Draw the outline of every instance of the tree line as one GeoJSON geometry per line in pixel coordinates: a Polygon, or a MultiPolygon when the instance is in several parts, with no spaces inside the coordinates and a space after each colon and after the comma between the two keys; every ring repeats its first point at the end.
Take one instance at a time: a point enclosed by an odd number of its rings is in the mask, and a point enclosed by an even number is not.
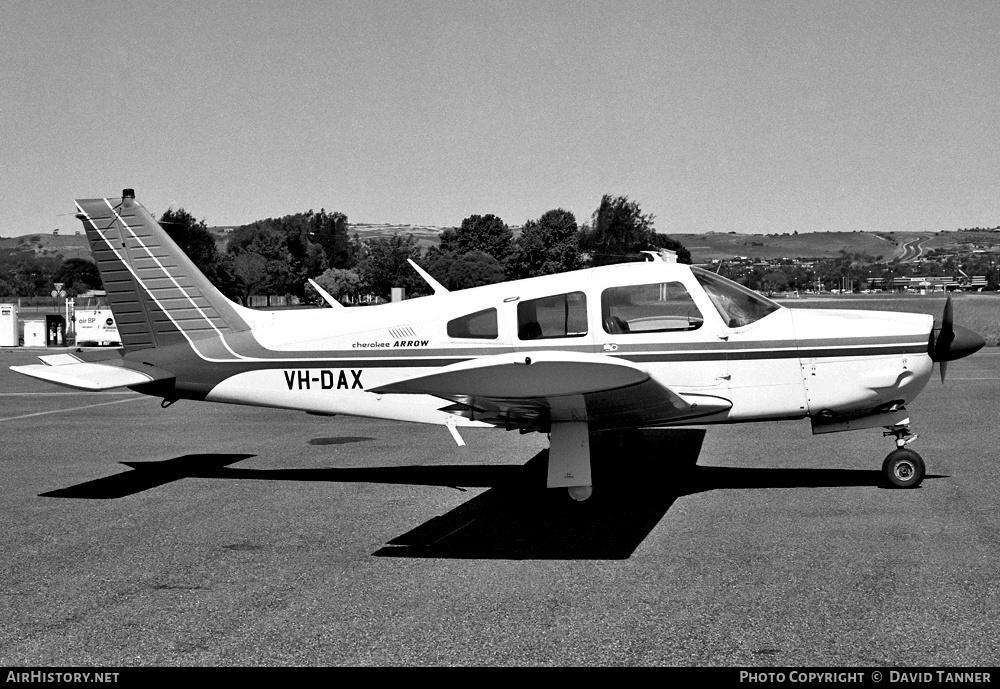
{"type": "Polygon", "coordinates": [[[359,244],[355,266],[332,266],[315,280],[335,297],[355,298],[360,294],[369,294],[388,299],[392,287],[403,287],[410,296],[429,294],[430,289],[409,265],[407,259],[415,261],[449,290],[459,290],[504,281],[571,271],[595,265],[643,259],[640,252],[665,248],[677,251],[680,262],[691,263],[690,253],[678,242],[654,230],[654,215],[643,213],[638,203],[623,196],[604,195],[589,224],[578,225],[574,213],[560,208],[547,211],[537,219],[527,220],[517,235],[501,218],[493,214],[472,215],[464,219],[459,227],[445,229],[440,236],[440,243],[422,251],[412,235],[397,235],[387,238],[373,238],[359,244]]]}
{"type": "MultiPolygon", "coordinates": [[[[638,203],[623,196],[604,195],[589,222],[579,226],[573,213],[563,209],[549,210],[536,219],[526,221],[517,235],[500,217],[492,214],[468,216],[459,226],[441,231],[439,244],[422,250],[412,235],[405,234],[361,240],[357,234],[350,235],[347,215],[323,209],[261,220],[233,229],[223,251],[203,220],[198,220],[184,208],[167,210],[159,219],[160,225],[216,286],[231,298],[247,305],[253,295],[291,295],[305,302],[319,302],[318,294],[307,284],[310,277],[339,300],[354,301],[366,296],[389,299],[392,287],[404,287],[408,296],[420,296],[431,291],[406,260],[412,258],[450,291],[503,281],[575,270],[594,265],[641,259],[641,251],[669,248],[678,252],[680,261],[690,263],[690,254],[681,244],[654,230],[654,215],[643,213],[638,203]]],[[[85,259],[33,258],[26,255],[5,257],[10,269],[0,272],[0,295],[48,295],[54,282],[63,282],[69,297],[101,286],[95,264],[85,259]]]]}
{"type": "Polygon", "coordinates": [[[74,258],[64,260],[60,257],[38,257],[31,251],[0,252],[0,298],[19,297],[49,296],[56,283],[62,283],[68,296],[73,297],[93,289],[101,289],[102,283],[96,265],[88,259],[74,258]]]}
{"type": "MultiPolygon", "coordinates": [[[[307,284],[310,277],[340,301],[353,302],[367,296],[388,300],[392,287],[404,287],[408,296],[428,295],[430,289],[406,261],[412,258],[448,289],[457,290],[502,281],[563,272],[582,268],[644,258],[640,252],[664,248],[676,251],[680,262],[691,263],[690,253],[678,242],[654,229],[654,215],[644,213],[638,203],[625,196],[604,195],[588,221],[579,225],[573,213],[560,208],[547,211],[538,218],[526,221],[517,234],[496,214],[470,215],[459,226],[441,231],[439,244],[422,250],[413,236],[405,234],[361,240],[357,234],[350,235],[347,215],[323,209],[261,220],[234,229],[223,251],[206,225],[183,208],[165,211],[158,221],[193,261],[227,296],[246,305],[254,295],[291,295],[306,303],[320,303],[319,295],[307,284]]],[[[1000,285],[1000,267],[991,256],[952,258],[926,264],[882,263],[881,258],[843,252],[838,259],[817,260],[811,268],[795,265],[750,266],[726,261],[714,269],[742,284],[764,292],[838,287],[846,280],[857,286],[914,274],[956,274],[960,268],[969,274],[986,274],[990,290],[1000,285]]],[[[71,297],[102,286],[95,264],[86,259],[35,256],[31,251],[0,253],[0,297],[48,296],[57,281],[71,297]]]]}
{"type": "Polygon", "coordinates": [[[224,252],[219,251],[205,224],[182,209],[165,213],[159,220],[168,233],[217,286],[233,298],[247,304],[251,295],[292,295],[302,301],[318,301],[318,296],[307,283],[310,277],[338,300],[354,301],[366,296],[388,300],[393,287],[403,287],[409,296],[421,296],[432,291],[407,261],[413,259],[450,291],[510,280],[569,271],[594,265],[639,259],[641,251],[669,248],[678,251],[679,260],[690,263],[690,253],[676,241],[654,231],[652,214],[644,214],[638,204],[624,196],[604,195],[589,224],[578,225],[573,212],[555,208],[524,224],[518,236],[501,218],[493,214],[468,216],[459,226],[441,231],[439,244],[423,250],[410,233],[361,240],[357,234],[349,236],[347,216],[340,212],[312,211],[259,221],[234,229],[224,252]]]}

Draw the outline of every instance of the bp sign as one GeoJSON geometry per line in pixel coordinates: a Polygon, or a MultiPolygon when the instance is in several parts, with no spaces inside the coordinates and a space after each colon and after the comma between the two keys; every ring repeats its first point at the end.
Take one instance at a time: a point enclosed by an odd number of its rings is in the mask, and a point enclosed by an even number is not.
{"type": "Polygon", "coordinates": [[[88,344],[104,345],[111,344],[120,344],[121,340],[111,311],[107,309],[77,309],[75,313],[76,325],[76,341],[77,345],[88,344]]]}

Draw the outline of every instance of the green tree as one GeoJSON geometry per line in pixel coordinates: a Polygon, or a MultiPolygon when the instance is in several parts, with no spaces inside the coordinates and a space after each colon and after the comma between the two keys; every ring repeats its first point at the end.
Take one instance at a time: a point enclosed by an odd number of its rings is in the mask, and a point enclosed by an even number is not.
{"type": "Polygon", "coordinates": [[[678,252],[678,261],[690,263],[690,253],[678,242],[655,232],[653,225],[655,217],[651,214],[643,214],[640,205],[624,196],[604,195],[597,210],[593,213],[590,226],[582,229],[580,235],[580,246],[582,250],[590,253],[593,266],[633,260],[639,252],[667,248],[678,252]]]}
{"type": "MultiPolygon", "coordinates": [[[[293,273],[285,238],[279,232],[252,225],[239,228],[233,233],[227,251],[231,257],[233,285],[241,301],[245,304],[249,304],[249,297],[255,294],[278,295],[288,294],[301,276],[293,273]]],[[[302,290],[301,285],[297,285],[298,289],[302,290]]]]}
{"type": "Polygon", "coordinates": [[[767,293],[771,294],[775,292],[784,291],[788,289],[790,280],[788,275],[782,271],[768,271],[763,277],[761,283],[767,293]]]}
{"type": "Polygon", "coordinates": [[[285,288],[288,293],[303,299],[306,295],[307,278],[318,276],[329,268],[344,269],[353,268],[362,255],[363,247],[356,234],[352,240],[348,235],[348,217],[341,212],[329,212],[322,208],[318,213],[311,209],[307,212],[260,220],[237,229],[237,234],[247,232],[251,228],[271,232],[283,238],[288,268],[289,281],[285,288]]]}
{"type": "Polygon", "coordinates": [[[606,194],[593,214],[590,229],[585,231],[581,239],[581,247],[585,250],[590,251],[595,265],[618,262],[628,255],[650,248],[650,239],[654,233],[653,226],[654,216],[650,214],[643,214],[638,202],[631,201],[625,196],[612,197],[606,194]]]}
{"type": "Polygon", "coordinates": [[[68,296],[74,296],[78,294],[102,287],[102,281],[96,264],[92,261],[81,258],[71,258],[66,260],[52,276],[52,283],[58,282],[63,284],[68,296]]]}
{"type": "Polygon", "coordinates": [[[344,269],[353,267],[360,258],[357,254],[358,242],[352,242],[348,236],[348,218],[346,214],[338,212],[327,213],[324,208],[319,213],[314,215],[309,219],[312,239],[322,247],[327,261],[326,267],[344,269]]]}
{"type": "Polygon", "coordinates": [[[456,252],[452,251],[448,252],[442,251],[439,246],[431,246],[424,253],[419,262],[423,268],[447,289],[451,289],[449,275],[451,266],[459,256],[456,252]]]}
{"type": "Polygon", "coordinates": [[[505,261],[511,249],[513,233],[499,217],[489,214],[484,216],[474,215],[465,218],[459,228],[448,228],[440,234],[440,248],[444,253],[453,252],[461,256],[471,251],[482,251],[491,255],[501,263],[505,261]]]}
{"type": "Polygon", "coordinates": [[[412,235],[401,236],[397,234],[392,237],[386,238],[379,237],[367,240],[365,255],[357,264],[356,269],[361,281],[360,290],[364,293],[372,294],[383,299],[389,299],[392,287],[404,287],[408,294],[426,293],[422,280],[406,259],[419,259],[420,251],[412,235]]]}
{"type": "Polygon", "coordinates": [[[448,290],[457,290],[501,282],[505,279],[505,268],[491,255],[482,251],[471,251],[461,254],[454,252],[442,252],[439,247],[431,246],[420,261],[421,266],[448,290]]]}
{"type": "Polygon", "coordinates": [[[654,233],[651,243],[651,248],[658,249],[667,249],[676,253],[678,263],[691,264],[692,262],[690,251],[684,247],[682,243],[662,233],[654,233]]]}
{"type": "Polygon", "coordinates": [[[470,251],[454,259],[449,266],[447,281],[444,285],[451,290],[459,290],[502,282],[504,278],[504,269],[498,260],[488,253],[481,251],[470,251]]]}
{"type": "MultiPolygon", "coordinates": [[[[324,249],[314,238],[314,230],[321,225],[325,212],[317,214],[311,210],[307,212],[256,221],[248,225],[237,228],[230,242],[229,252],[233,253],[239,249],[238,245],[246,241],[245,238],[259,232],[268,233],[280,239],[288,277],[288,282],[281,293],[290,293],[302,299],[305,295],[306,278],[318,275],[327,268],[328,262],[324,249]]],[[[273,289],[280,288],[276,284],[273,289]]]]}
{"type": "Polygon", "coordinates": [[[159,222],[166,232],[199,269],[217,286],[220,282],[220,255],[214,238],[208,229],[204,220],[198,221],[182,207],[175,210],[168,209],[161,216],[159,222]]]}
{"type": "Polygon", "coordinates": [[[515,240],[506,262],[507,274],[512,279],[531,277],[570,271],[583,267],[579,249],[578,229],[575,217],[571,212],[559,208],[545,212],[538,220],[530,220],[526,222],[519,237],[515,240]]]}
{"type": "Polygon", "coordinates": [[[36,257],[32,251],[20,251],[9,254],[0,253],[0,296],[48,296],[53,288],[53,276],[58,270],[61,264],[61,259],[53,257],[36,257]]]}
{"type": "Polygon", "coordinates": [[[356,298],[361,284],[361,279],[357,271],[345,269],[330,268],[314,279],[318,284],[332,296],[339,301],[356,298]]]}

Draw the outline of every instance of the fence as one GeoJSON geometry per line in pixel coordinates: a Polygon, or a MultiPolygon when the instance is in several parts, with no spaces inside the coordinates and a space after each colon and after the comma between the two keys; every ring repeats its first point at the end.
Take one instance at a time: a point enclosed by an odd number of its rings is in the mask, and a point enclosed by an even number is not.
{"type": "Polygon", "coordinates": [[[298,300],[293,297],[289,297],[285,295],[251,295],[249,299],[249,307],[254,308],[284,307],[298,304],[298,300]]]}
{"type": "MultiPolygon", "coordinates": [[[[34,316],[50,314],[63,314],[65,310],[65,299],[61,298],[43,297],[0,297],[0,302],[17,304],[19,313],[21,317],[28,316],[34,316]]],[[[82,306],[80,303],[76,306],[82,306]]]]}

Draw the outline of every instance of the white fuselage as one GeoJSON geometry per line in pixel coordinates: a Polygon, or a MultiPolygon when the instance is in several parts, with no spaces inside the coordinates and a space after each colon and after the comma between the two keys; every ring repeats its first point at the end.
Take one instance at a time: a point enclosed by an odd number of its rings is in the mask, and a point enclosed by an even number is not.
{"type": "Polygon", "coordinates": [[[863,415],[895,402],[909,403],[930,379],[932,363],[925,349],[933,319],[924,315],[855,311],[833,311],[779,308],[749,324],[729,326],[689,266],[657,262],[621,265],[510,282],[367,308],[256,312],[241,310],[260,352],[240,350],[242,368],[215,385],[206,400],[297,409],[326,414],[346,414],[440,424],[485,425],[442,410],[449,403],[431,395],[373,394],[370,390],[450,364],[495,354],[555,351],[597,354],[630,360],[672,391],[726,398],[733,406],[698,423],[717,423],[800,418],[822,414],[863,415]],[[675,291],[688,292],[690,329],[662,330],[643,331],[642,318],[635,319],[629,332],[610,332],[602,302],[616,287],[667,284],[675,291]],[[519,303],[573,293],[579,320],[562,336],[528,340],[519,329],[519,303]],[[496,332],[487,337],[457,336],[449,329],[465,315],[496,308],[496,332]]]}

